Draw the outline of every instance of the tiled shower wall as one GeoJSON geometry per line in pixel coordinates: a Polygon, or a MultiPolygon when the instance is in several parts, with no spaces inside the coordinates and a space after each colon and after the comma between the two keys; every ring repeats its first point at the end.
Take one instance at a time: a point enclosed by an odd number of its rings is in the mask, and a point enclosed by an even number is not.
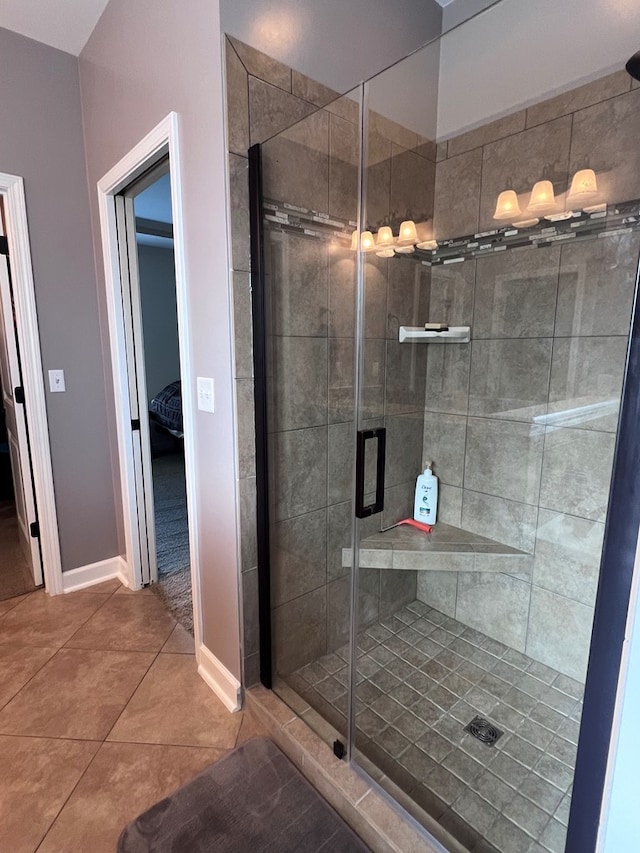
{"type": "MultiPolygon", "coordinates": [[[[432,269],[430,320],[472,326],[472,344],[428,348],[424,444],[424,455],[434,459],[441,484],[441,520],[535,554],[532,577],[493,573],[419,573],[418,597],[449,615],[581,681],[585,674],[609,487],[617,417],[640,242],[636,232],[608,237],[547,247],[504,251],[481,259],[432,269]],[[558,413],[578,409],[571,424],[558,413]]],[[[558,193],[565,191],[574,172],[587,166],[595,169],[605,200],[615,202],[640,198],[640,93],[623,71],[443,143],[438,150],[434,230],[439,239],[490,229],[497,193],[508,187],[526,193],[537,179],[551,178],[558,193]]]]}
{"type": "MultiPolygon", "coordinates": [[[[268,293],[272,294],[269,344],[270,455],[272,495],[271,518],[273,632],[278,673],[286,673],[346,642],[349,626],[349,577],[342,565],[341,550],[351,542],[351,501],[354,434],[353,383],[355,316],[355,255],[298,234],[270,230],[267,234],[268,293]]],[[[258,644],[255,497],[255,455],[249,241],[246,153],[249,143],[261,142],[298,120],[298,125],[263,147],[265,196],[356,222],[358,188],[358,104],[344,97],[317,111],[336,94],[235,40],[227,40],[227,97],[233,274],[236,397],[240,468],[239,474],[244,640],[244,682],[249,685],[258,681],[258,644]]],[[[415,323],[425,312],[430,270],[415,264],[404,268],[369,255],[365,270],[365,352],[364,401],[367,426],[385,425],[388,431],[386,510],[384,522],[391,523],[406,515],[422,449],[426,351],[397,344],[398,325],[415,323]]],[[[373,188],[370,220],[375,226],[415,215],[432,216],[436,147],[396,124],[372,114],[369,177],[373,188]]],[[[360,599],[362,624],[372,622],[416,597],[416,573],[362,570],[360,599]]],[[[372,532],[380,526],[380,518],[368,522],[372,532]]]]}

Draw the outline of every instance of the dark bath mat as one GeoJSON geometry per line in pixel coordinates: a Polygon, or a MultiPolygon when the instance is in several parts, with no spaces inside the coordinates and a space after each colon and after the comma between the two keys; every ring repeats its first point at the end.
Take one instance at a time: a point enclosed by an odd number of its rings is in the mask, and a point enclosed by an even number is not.
{"type": "Polygon", "coordinates": [[[275,744],[264,738],[255,738],[240,746],[170,796],[146,811],[124,829],[118,843],[118,853],[257,853],[365,853],[369,849],[307,781],[275,744]]]}

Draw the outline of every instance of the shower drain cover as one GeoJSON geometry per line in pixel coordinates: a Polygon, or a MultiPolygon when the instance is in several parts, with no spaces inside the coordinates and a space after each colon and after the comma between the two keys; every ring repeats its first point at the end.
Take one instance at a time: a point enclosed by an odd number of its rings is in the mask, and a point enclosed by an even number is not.
{"type": "Polygon", "coordinates": [[[464,729],[480,741],[489,746],[494,745],[499,738],[503,735],[503,732],[486,719],[480,716],[475,716],[464,729]]]}

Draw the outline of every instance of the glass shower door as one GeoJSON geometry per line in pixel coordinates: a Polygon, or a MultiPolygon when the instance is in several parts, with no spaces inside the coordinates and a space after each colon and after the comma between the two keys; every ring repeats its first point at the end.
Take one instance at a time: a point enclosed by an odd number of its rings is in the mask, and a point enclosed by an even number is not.
{"type": "Polygon", "coordinates": [[[352,548],[353,468],[355,441],[355,357],[357,302],[357,252],[351,248],[352,235],[357,229],[359,186],[360,95],[359,89],[326,105],[261,145],[265,313],[265,391],[269,526],[270,610],[261,618],[270,620],[272,681],[274,690],[331,743],[337,736],[346,751],[349,700],[350,568],[342,553],[352,548]]]}

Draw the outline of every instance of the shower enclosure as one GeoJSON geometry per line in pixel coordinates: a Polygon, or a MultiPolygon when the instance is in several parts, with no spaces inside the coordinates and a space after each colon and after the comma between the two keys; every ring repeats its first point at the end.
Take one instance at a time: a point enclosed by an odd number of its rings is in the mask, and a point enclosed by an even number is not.
{"type": "Polygon", "coordinates": [[[555,95],[567,82],[527,67],[521,87],[482,89],[500,77],[496,21],[522,0],[505,0],[252,150],[254,187],[262,193],[252,226],[256,363],[258,438],[263,679],[312,726],[372,777],[451,851],[564,851],[636,280],[640,242],[640,90],[622,68],[555,95]],[[441,484],[437,523],[430,535],[398,523],[413,516],[415,480],[429,459],[441,484]],[[453,57],[483,38],[474,80],[459,81],[453,57]],[[442,324],[447,331],[425,331],[425,324],[442,324]]]}

